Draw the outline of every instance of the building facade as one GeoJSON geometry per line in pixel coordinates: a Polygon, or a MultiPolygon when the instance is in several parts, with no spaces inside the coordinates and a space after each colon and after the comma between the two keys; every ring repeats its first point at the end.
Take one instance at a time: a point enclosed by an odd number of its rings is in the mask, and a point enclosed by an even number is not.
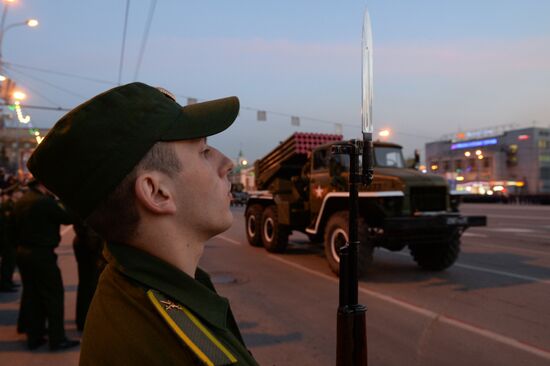
{"type": "Polygon", "coordinates": [[[0,129],[0,167],[12,174],[23,174],[27,173],[26,162],[38,144],[37,138],[41,138],[47,134],[48,129],[24,128],[5,127],[0,129]]]}
{"type": "Polygon", "coordinates": [[[444,176],[453,190],[482,194],[550,194],[550,128],[530,127],[526,128],[475,131],[470,133],[460,133],[447,140],[426,143],[426,169],[430,172],[444,176]]]}

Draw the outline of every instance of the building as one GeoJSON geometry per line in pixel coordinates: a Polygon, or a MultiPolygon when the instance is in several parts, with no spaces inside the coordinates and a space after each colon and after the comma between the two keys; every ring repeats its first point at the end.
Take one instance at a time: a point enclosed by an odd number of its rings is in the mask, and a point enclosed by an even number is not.
{"type": "Polygon", "coordinates": [[[13,174],[17,173],[19,169],[23,173],[27,173],[26,162],[38,144],[38,139],[40,139],[47,134],[48,130],[49,129],[4,127],[0,129],[0,167],[13,174]]]}
{"type": "Polygon", "coordinates": [[[500,127],[496,128],[460,133],[440,141],[426,143],[426,170],[444,176],[454,190],[483,194],[527,194],[531,195],[550,194],[550,128],[532,127],[522,128],[500,127]]]}
{"type": "Polygon", "coordinates": [[[249,166],[248,161],[244,157],[242,150],[240,150],[238,157],[235,162],[235,167],[229,175],[229,179],[233,186],[233,189],[241,190],[246,192],[255,190],[255,181],[254,166],[249,166]]]}

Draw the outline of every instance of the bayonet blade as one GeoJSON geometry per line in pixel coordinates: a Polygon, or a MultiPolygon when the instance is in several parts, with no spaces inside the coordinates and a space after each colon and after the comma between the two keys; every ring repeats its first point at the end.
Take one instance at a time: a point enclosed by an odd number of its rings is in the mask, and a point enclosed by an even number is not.
{"type": "Polygon", "coordinates": [[[364,16],[362,42],[362,133],[373,133],[372,110],[373,86],[373,65],[372,32],[370,18],[368,10],[366,8],[364,16]]]}

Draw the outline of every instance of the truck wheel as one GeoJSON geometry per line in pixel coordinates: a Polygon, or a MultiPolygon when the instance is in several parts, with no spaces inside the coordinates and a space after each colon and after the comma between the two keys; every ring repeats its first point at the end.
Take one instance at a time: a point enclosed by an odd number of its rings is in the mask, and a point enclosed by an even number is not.
{"type": "Polygon", "coordinates": [[[246,235],[248,241],[251,246],[259,247],[262,246],[261,229],[260,231],[263,207],[258,204],[254,204],[247,208],[245,215],[246,235]]]}
{"type": "MultiPolygon", "coordinates": [[[[330,268],[337,275],[339,275],[340,265],[339,249],[347,243],[348,239],[348,235],[349,215],[348,211],[340,211],[331,216],[325,228],[324,249],[326,258],[330,268]]],[[[358,276],[364,275],[367,271],[372,262],[373,256],[373,248],[372,244],[368,239],[368,232],[366,222],[361,218],[359,218],[358,233],[360,244],[358,248],[358,257],[357,270],[358,276]]]]}
{"type": "Polygon", "coordinates": [[[277,214],[277,210],[275,206],[269,206],[264,211],[262,216],[261,235],[263,244],[267,251],[275,253],[280,253],[284,252],[287,246],[289,233],[288,229],[279,223],[277,214]]]}
{"type": "Polygon", "coordinates": [[[458,237],[453,237],[445,242],[431,245],[422,245],[418,244],[409,246],[412,257],[419,266],[424,269],[436,271],[441,271],[451,266],[457,260],[460,250],[460,241],[458,237]]]}

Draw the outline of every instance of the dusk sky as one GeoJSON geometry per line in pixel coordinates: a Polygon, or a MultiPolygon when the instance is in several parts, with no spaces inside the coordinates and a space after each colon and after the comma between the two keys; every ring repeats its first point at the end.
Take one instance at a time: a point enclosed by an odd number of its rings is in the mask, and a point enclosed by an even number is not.
{"type": "MultiPolygon", "coordinates": [[[[199,101],[233,95],[239,96],[243,108],[237,121],[229,131],[208,141],[234,159],[241,148],[250,161],[262,156],[294,131],[335,133],[335,123],[343,124],[345,138],[358,137],[360,132],[361,29],[364,9],[368,6],[373,26],[374,50],[374,129],[389,128],[394,131],[392,140],[404,145],[406,155],[445,134],[506,124],[550,126],[550,0],[452,0],[293,1],[156,1],[140,69],[137,65],[152,0],[131,0],[130,5],[126,43],[121,82],[141,81],[171,90],[185,106],[187,97],[196,97],[199,101]],[[256,121],[257,109],[268,111],[265,123],[256,121]],[[291,126],[290,115],[300,116],[301,126],[291,126]]],[[[71,108],[118,83],[126,0],[18,0],[8,9],[6,26],[33,17],[40,21],[38,28],[14,27],[4,34],[2,56],[8,74],[28,96],[25,105],[71,108]],[[98,80],[92,81],[57,74],[66,73],[98,80]]],[[[63,114],[32,109],[23,109],[37,127],[51,127],[63,114]]]]}

